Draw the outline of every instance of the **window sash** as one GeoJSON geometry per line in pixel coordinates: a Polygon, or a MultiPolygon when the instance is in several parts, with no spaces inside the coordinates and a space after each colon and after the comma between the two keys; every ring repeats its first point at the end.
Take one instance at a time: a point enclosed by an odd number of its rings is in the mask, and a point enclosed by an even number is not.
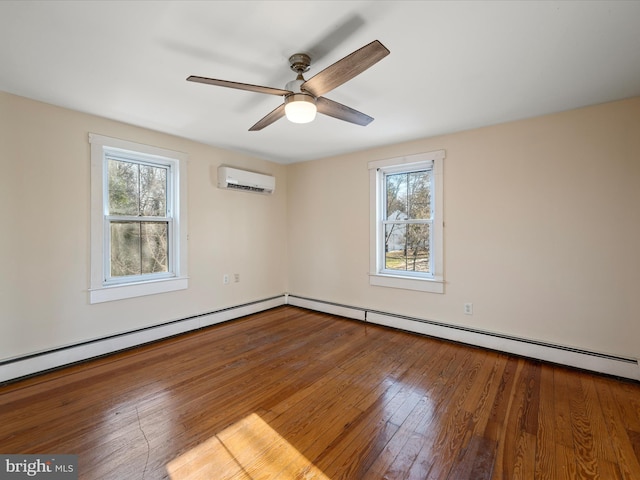
{"type": "MultiPolygon", "coordinates": [[[[176,196],[175,191],[176,187],[174,178],[175,161],[168,159],[161,161],[154,162],[140,159],[140,154],[132,152],[121,153],[125,151],[105,148],[103,164],[103,213],[105,217],[110,216],[109,201],[109,184],[108,161],[112,160],[140,165],[145,166],[163,168],[167,169],[166,178],[166,217],[170,218],[174,218],[176,196]]],[[[153,216],[153,218],[163,218],[160,216],[153,216]]],[[[119,215],[122,217],[127,217],[127,215],[119,215]]],[[[131,217],[138,218],[138,216],[129,216],[131,217]]]]}
{"type": "Polygon", "coordinates": [[[402,225],[424,224],[430,226],[429,231],[433,232],[435,206],[434,183],[433,160],[411,164],[386,166],[377,169],[378,182],[377,195],[378,199],[377,232],[377,258],[376,273],[386,275],[404,276],[417,278],[434,279],[434,263],[431,259],[433,250],[433,234],[429,235],[428,242],[429,256],[430,258],[428,272],[396,269],[390,269],[386,267],[386,261],[387,255],[385,238],[387,225],[395,224],[402,225]],[[430,218],[426,219],[416,219],[410,218],[402,220],[388,220],[387,203],[387,175],[393,175],[414,173],[419,172],[430,172],[429,188],[431,193],[430,218]]]}
{"type": "Polygon", "coordinates": [[[104,227],[104,264],[103,268],[105,285],[115,285],[163,279],[172,278],[176,277],[175,260],[174,223],[172,218],[166,217],[139,217],[117,216],[105,216],[104,227]],[[153,223],[167,223],[167,272],[160,272],[144,273],[137,275],[130,275],[114,276],[111,274],[112,270],[112,231],[111,227],[112,223],[132,223],[136,224],[153,223]]]}

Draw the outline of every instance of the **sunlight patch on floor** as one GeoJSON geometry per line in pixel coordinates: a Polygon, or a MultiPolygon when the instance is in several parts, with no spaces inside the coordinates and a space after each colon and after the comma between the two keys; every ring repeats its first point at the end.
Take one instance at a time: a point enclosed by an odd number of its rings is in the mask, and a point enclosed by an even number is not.
{"type": "Polygon", "coordinates": [[[331,480],[274,430],[257,414],[253,413],[175,459],[167,464],[167,471],[172,480],[214,479],[219,480],[253,480],[257,479],[282,480],[331,480]]]}

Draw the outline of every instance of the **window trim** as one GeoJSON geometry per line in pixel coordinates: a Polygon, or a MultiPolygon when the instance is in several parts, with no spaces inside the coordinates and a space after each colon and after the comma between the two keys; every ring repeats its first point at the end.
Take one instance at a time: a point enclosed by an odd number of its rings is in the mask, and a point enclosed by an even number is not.
{"type": "Polygon", "coordinates": [[[443,161],[445,157],[445,150],[440,150],[425,153],[368,162],[368,166],[370,174],[370,271],[369,275],[370,285],[421,291],[433,293],[444,293],[443,216],[443,161]],[[384,210],[383,185],[384,173],[395,172],[393,173],[422,169],[432,164],[432,184],[434,188],[434,194],[432,198],[434,213],[431,241],[433,269],[433,277],[428,277],[411,273],[404,274],[400,272],[392,273],[384,269],[383,239],[381,233],[382,214],[384,210]]]}
{"type": "Polygon", "coordinates": [[[184,153],[90,133],[89,138],[91,153],[91,244],[90,248],[91,266],[91,275],[89,293],[89,300],[91,304],[180,290],[188,288],[187,239],[187,197],[186,193],[187,177],[187,155],[184,153]],[[171,165],[172,169],[171,179],[173,191],[171,210],[173,214],[170,248],[173,270],[167,275],[154,275],[150,278],[118,281],[107,278],[109,244],[105,203],[106,193],[106,158],[111,155],[120,156],[136,162],[171,165]]]}

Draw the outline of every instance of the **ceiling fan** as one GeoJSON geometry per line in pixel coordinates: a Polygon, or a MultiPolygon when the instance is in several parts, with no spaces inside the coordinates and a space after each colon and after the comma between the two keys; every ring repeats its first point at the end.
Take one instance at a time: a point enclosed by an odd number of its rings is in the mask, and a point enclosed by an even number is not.
{"type": "Polygon", "coordinates": [[[249,131],[259,131],[285,116],[294,123],[307,123],[313,121],[317,112],[345,121],[366,127],[374,118],[334,101],[327,99],[323,95],[348,81],[366,70],[390,53],[389,49],[376,40],[350,54],[326,68],[305,82],[302,74],[309,70],[311,62],[310,56],[303,53],[296,53],[289,58],[290,68],[297,73],[297,78],[287,83],[285,89],[281,89],[196,76],[188,76],[187,81],[195,82],[273,95],[284,96],[284,103],[265,116],[249,129],[249,131]]]}

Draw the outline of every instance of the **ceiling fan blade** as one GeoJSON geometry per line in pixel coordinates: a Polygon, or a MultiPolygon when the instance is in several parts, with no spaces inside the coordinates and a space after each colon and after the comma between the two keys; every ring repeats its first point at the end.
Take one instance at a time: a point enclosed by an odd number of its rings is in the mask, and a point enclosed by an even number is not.
{"type": "Polygon", "coordinates": [[[335,118],[362,126],[366,126],[374,120],[373,118],[365,114],[339,103],[328,99],[324,97],[318,97],[316,100],[316,105],[318,112],[335,118]]]}
{"type": "Polygon", "coordinates": [[[369,44],[357,50],[326,68],[301,85],[302,89],[318,97],[326,93],[348,81],[372,66],[391,52],[381,43],[377,39],[369,44]]]}
{"type": "Polygon", "coordinates": [[[249,129],[249,131],[258,131],[270,125],[281,118],[285,116],[285,106],[286,105],[282,104],[275,109],[260,120],[249,129]]]}
{"type": "Polygon", "coordinates": [[[189,76],[186,80],[188,81],[237,89],[250,91],[258,93],[268,94],[282,96],[292,93],[291,91],[274,88],[236,82],[221,80],[197,76],[189,76]]]}

